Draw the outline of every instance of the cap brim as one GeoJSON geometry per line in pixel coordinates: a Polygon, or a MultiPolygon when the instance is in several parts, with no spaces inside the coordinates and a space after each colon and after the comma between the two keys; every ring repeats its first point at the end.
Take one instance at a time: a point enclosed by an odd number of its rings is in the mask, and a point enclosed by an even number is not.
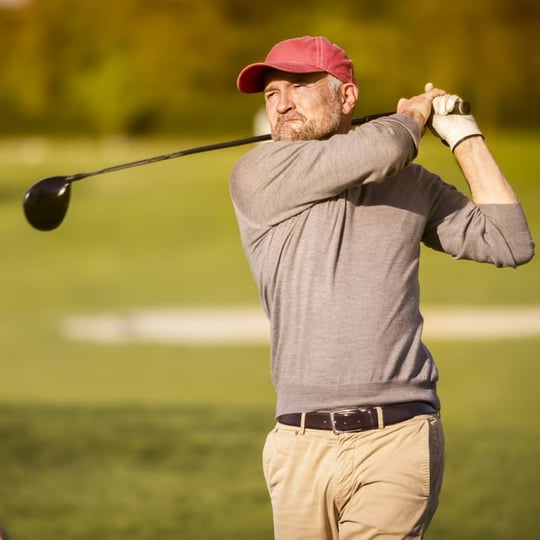
{"type": "Polygon", "coordinates": [[[271,70],[276,70],[291,73],[314,73],[321,72],[320,67],[311,66],[304,63],[292,63],[255,63],[247,66],[241,71],[237,79],[237,86],[240,91],[244,93],[255,93],[262,92],[266,84],[266,74],[271,70]]]}

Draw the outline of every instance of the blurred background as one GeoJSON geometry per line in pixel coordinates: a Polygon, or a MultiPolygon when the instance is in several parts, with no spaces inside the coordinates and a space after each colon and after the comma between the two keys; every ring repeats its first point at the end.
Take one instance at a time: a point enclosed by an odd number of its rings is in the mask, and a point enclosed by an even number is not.
{"type": "Polygon", "coordinates": [[[67,0],[0,0],[0,49],[2,53],[0,80],[1,133],[88,133],[93,134],[210,133],[246,129],[259,102],[239,95],[235,88],[236,75],[245,64],[263,59],[272,44],[282,39],[302,35],[323,34],[344,47],[355,61],[361,95],[360,107],[373,112],[392,108],[398,96],[419,92],[427,81],[467,96],[486,125],[527,128],[537,127],[540,113],[534,105],[539,93],[540,57],[538,53],[539,5],[533,0],[489,0],[440,2],[429,0],[402,2],[394,0],[341,0],[337,6],[321,0],[275,0],[271,5],[244,0],[153,0],[79,0],[76,4],[67,0]]]}
{"type": "MultiPolygon", "coordinates": [[[[357,116],[394,109],[399,97],[417,94],[428,80],[469,100],[492,151],[519,194],[535,239],[540,238],[539,68],[540,3],[536,0],[410,0],[278,0],[268,3],[239,0],[0,0],[0,521],[13,540],[168,539],[272,539],[271,511],[260,467],[261,446],[273,422],[274,396],[257,292],[242,252],[228,191],[229,172],[246,147],[195,155],[74,183],[69,213],[59,229],[44,233],[30,228],[20,207],[26,189],[41,178],[85,171],[250,134],[262,97],[240,95],[235,88],[236,76],[246,64],[263,59],[274,42],[294,36],[323,34],[346,49],[355,63],[360,92],[357,116]]],[[[538,536],[540,469],[540,392],[540,265],[538,258],[514,271],[460,261],[423,249],[421,280],[427,344],[437,360],[447,442],[447,472],[439,509],[427,538],[439,540],[521,540],[538,536]]],[[[466,192],[467,187],[448,149],[426,132],[417,160],[466,192]]]]}

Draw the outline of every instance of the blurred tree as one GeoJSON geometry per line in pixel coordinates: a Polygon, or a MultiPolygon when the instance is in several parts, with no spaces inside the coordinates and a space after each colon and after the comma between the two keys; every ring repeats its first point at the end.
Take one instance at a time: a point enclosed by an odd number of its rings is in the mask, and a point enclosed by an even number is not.
{"type": "Polygon", "coordinates": [[[270,6],[247,0],[113,0],[29,0],[18,9],[8,9],[0,3],[0,107],[2,111],[1,132],[151,133],[156,132],[245,132],[261,102],[259,97],[240,96],[235,87],[236,74],[245,64],[263,58],[270,46],[280,39],[307,34],[323,34],[344,47],[355,61],[361,99],[357,109],[362,113],[392,109],[400,96],[419,92],[427,80],[469,99],[484,125],[537,127],[539,116],[538,109],[528,106],[538,96],[540,72],[537,38],[540,28],[540,3],[536,0],[454,0],[450,2],[383,0],[340,0],[338,8],[320,0],[274,0],[270,6]]]}

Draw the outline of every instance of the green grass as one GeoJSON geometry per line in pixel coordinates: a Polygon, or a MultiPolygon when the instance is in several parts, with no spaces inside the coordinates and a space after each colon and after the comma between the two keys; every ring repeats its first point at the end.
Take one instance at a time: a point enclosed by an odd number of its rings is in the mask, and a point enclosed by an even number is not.
{"type": "MultiPolygon", "coordinates": [[[[70,210],[62,227],[48,234],[32,230],[23,219],[20,202],[28,185],[42,177],[77,172],[185,148],[209,141],[112,141],[102,141],[0,142],[0,230],[2,293],[0,305],[0,518],[15,540],[110,538],[116,540],[168,539],[271,539],[270,509],[260,468],[260,454],[266,432],[272,424],[274,394],[270,384],[267,347],[190,347],[153,344],[95,344],[68,341],[59,333],[59,323],[68,315],[155,306],[257,304],[257,294],[241,250],[226,183],[232,165],[245,149],[218,151],[89,179],[74,185],[70,210]]],[[[536,463],[540,451],[538,390],[540,338],[486,342],[429,342],[440,369],[448,458],[442,501],[428,538],[440,540],[490,538],[496,540],[531,538],[537,534],[539,472],[536,463]]],[[[453,260],[425,249],[421,272],[424,304],[540,305],[539,260],[514,271],[453,260]]],[[[539,135],[497,133],[488,138],[501,165],[520,194],[536,238],[540,237],[539,135]]],[[[459,171],[443,146],[427,138],[418,159],[462,187],[459,171]]]]}
{"type": "Polygon", "coordinates": [[[185,406],[146,408],[137,406],[100,408],[63,406],[19,407],[4,406],[0,409],[3,512],[12,524],[11,531],[14,538],[198,538],[205,539],[270,537],[270,520],[258,464],[262,436],[268,420],[259,412],[233,407],[185,406]]]}

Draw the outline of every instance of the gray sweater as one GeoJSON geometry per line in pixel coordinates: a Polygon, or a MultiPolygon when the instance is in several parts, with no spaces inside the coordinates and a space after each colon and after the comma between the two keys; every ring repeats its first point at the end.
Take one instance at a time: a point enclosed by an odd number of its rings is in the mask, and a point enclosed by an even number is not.
{"type": "Polygon", "coordinates": [[[277,396],[276,415],[353,405],[378,405],[421,400],[440,407],[436,389],[438,374],[432,356],[422,342],[423,319],[419,310],[418,268],[421,243],[459,258],[515,267],[533,257],[534,245],[520,204],[475,205],[464,195],[421,166],[411,163],[416,156],[419,137],[418,126],[405,116],[395,115],[367,123],[345,135],[337,135],[325,141],[273,142],[257,146],[242,157],[232,171],[230,189],[242,241],[271,328],[271,373],[277,396]]]}

